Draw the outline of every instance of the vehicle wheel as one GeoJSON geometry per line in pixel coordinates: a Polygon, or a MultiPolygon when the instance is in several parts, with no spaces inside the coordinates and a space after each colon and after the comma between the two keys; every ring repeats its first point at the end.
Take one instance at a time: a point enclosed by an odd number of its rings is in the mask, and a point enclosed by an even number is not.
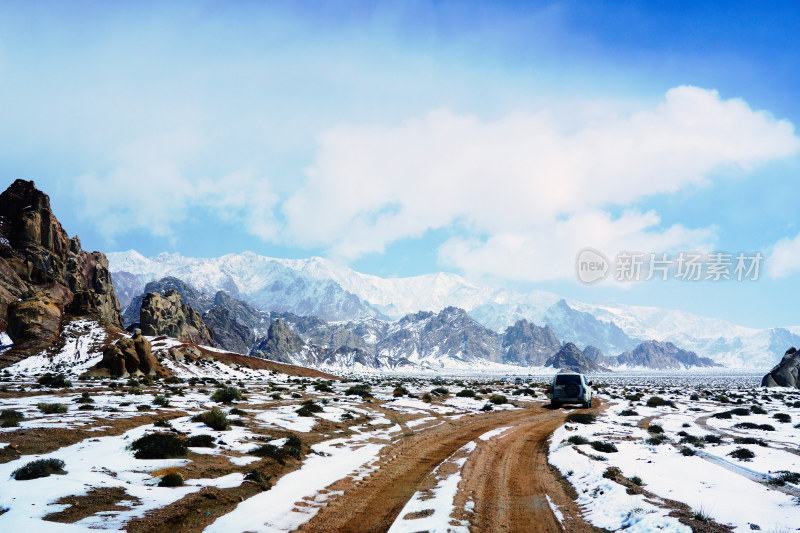
{"type": "Polygon", "coordinates": [[[586,408],[590,408],[591,406],[591,401],[586,401],[584,402],[583,403],[583,407],[586,408]]]}

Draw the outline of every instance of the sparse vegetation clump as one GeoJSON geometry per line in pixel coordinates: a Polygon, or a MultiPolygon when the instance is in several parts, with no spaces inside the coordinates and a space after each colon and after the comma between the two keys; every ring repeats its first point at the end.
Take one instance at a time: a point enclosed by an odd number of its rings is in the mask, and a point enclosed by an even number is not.
{"type": "Polygon", "coordinates": [[[727,455],[734,457],[736,459],[743,461],[749,461],[755,457],[755,453],[749,449],[743,448],[738,448],[727,455]]]}
{"type": "Polygon", "coordinates": [[[319,392],[323,392],[330,393],[334,392],[333,388],[331,387],[329,382],[321,382],[323,383],[318,383],[314,385],[314,390],[319,392]]]}
{"type": "Polygon", "coordinates": [[[489,401],[495,405],[499,405],[508,403],[508,401],[507,397],[501,394],[494,394],[489,397],[489,401]]]}
{"type": "Polygon", "coordinates": [[[620,412],[621,417],[622,416],[637,416],[640,414],[634,410],[630,409],[626,409],[620,412]]]}
{"type": "Polygon", "coordinates": [[[576,445],[588,444],[589,440],[586,438],[580,435],[574,435],[569,437],[566,441],[567,442],[571,444],[576,445]]]}
{"type": "Polygon", "coordinates": [[[91,396],[89,392],[83,392],[79,397],[74,399],[74,402],[83,404],[87,404],[94,403],[94,399],[91,396]]]}
{"type": "Polygon", "coordinates": [[[372,397],[371,389],[370,385],[366,384],[358,384],[348,388],[345,394],[349,396],[350,395],[356,395],[365,398],[372,397]]]}
{"type": "Polygon", "coordinates": [[[739,429],[754,429],[766,431],[775,431],[774,425],[766,424],[758,424],[750,422],[742,422],[734,425],[733,427],[739,429]]]}
{"type": "Polygon", "coordinates": [[[450,392],[447,388],[441,387],[437,387],[432,390],[431,393],[432,394],[436,396],[442,396],[446,395],[450,392]]]}
{"type": "Polygon", "coordinates": [[[199,435],[194,435],[187,438],[185,442],[187,447],[199,447],[212,448],[216,447],[215,439],[212,435],[204,434],[199,435]]]}
{"type": "Polygon", "coordinates": [[[455,395],[458,397],[463,397],[474,398],[476,395],[475,391],[471,389],[465,388],[460,391],[455,395]]]}
{"type": "Polygon", "coordinates": [[[791,423],[791,417],[789,414],[783,413],[775,413],[772,418],[776,420],[781,423],[791,423]]]}
{"type": "Polygon", "coordinates": [[[589,443],[591,447],[597,451],[607,453],[613,453],[618,451],[617,447],[613,443],[607,442],[597,441],[593,441],[589,443]]]}
{"type": "Polygon", "coordinates": [[[263,444],[251,450],[249,454],[267,458],[272,458],[280,464],[285,464],[285,453],[283,449],[271,444],[263,444]]]}
{"type": "Polygon", "coordinates": [[[664,432],[663,427],[657,424],[650,424],[647,429],[647,431],[653,434],[660,434],[664,432]]]}
{"type": "Polygon", "coordinates": [[[653,434],[653,436],[647,439],[646,438],[646,443],[650,445],[659,445],[669,441],[669,437],[662,433],[656,433],[658,434],[653,434]]]}
{"type": "Polygon", "coordinates": [[[750,411],[754,414],[767,414],[767,411],[761,407],[757,405],[754,405],[750,407],[750,411]]]}
{"type": "Polygon", "coordinates": [[[138,459],[164,459],[184,457],[187,455],[187,447],[185,441],[179,437],[171,433],[151,433],[140,438],[131,443],[129,447],[134,453],[134,457],[138,459]]]}
{"type": "Polygon", "coordinates": [[[433,399],[433,398],[430,393],[426,393],[422,395],[421,400],[426,403],[432,403],[433,399]]]}
{"type": "Polygon", "coordinates": [[[653,396],[648,399],[646,403],[647,407],[651,407],[652,408],[656,407],[665,406],[675,407],[673,402],[670,400],[666,400],[658,396],[653,396]]]}
{"type": "Polygon", "coordinates": [[[72,382],[65,378],[67,377],[62,373],[55,374],[48,372],[43,375],[37,379],[37,383],[46,387],[51,388],[68,388],[72,386],[72,382]]]}
{"type": "Polygon", "coordinates": [[[680,453],[684,456],[692,456],[696,455],[696,451],[692,449],[687,447],[683,447],[680,449],[680,453]]]}
{"type": "Polygon", "coordinates": [[[63,468],[65,464],[63,460],[52,458],[47,459],[41,459],[30,462],[23,466],[13,471],[12,477],[17,480],[28,480],[46,477],[52,474],[63,475],[67,473],[63,468]]]}
{"type": "Polygon", "coordinates": [[[488,402],[482,406],[480,410],[481,411],[485,412],[492,411],[493,409],[493,405],[489,402],[488,402]]]}
{"type": "Polygon", "coordinates": [[[11,409],[7,409],[0,412],[0,427],[18,427],[20,420],[24,419],[24,414],[16,410],[11,409]]]}
{"type": "Polygon", "coordinates": [[[42,402],[37,404],[38,409],[43,413],[48,414],[62,414],[67,412],[67,406],[63,404],[59,403],[46,403],[42,402]]]}
{"type": "Polygon", "coordinates": [[[159,487],[176,487],[184,485],[184,481],[183,476],[179,473],[175,472],[171,472],[164,475],[161,479],[158,484],[159,487]]]}
{"type": "Polygon", "coordinates": [[[160,396],[155,396],[154,400],[152,402],[153,405],[162,406],[160,407],[165,407],[169,406],[170,402],[168,398],[164,396],[158,395],[160,396]]]}
{"type": "Polygon", "coordinates": [[[217,389],[211,396],[212,401],[223,403],[232,403],[235,401],[239,401],[243,399],[243,393],[236,387],[232,386],[228,386],[217,389]]]}
{"type": "Polygon", "coordinates": [[[302,403],[300,408],[296,412],[298,416],[309,417],[313,416],[313,413],[323,412],[323,408],[317,404],[312,400],[307,400],[302,403]]]}
{"type": "Polygon", "coordinates": [[[404,396],[409,395],[409,390],[400,384],[397,384],[394,389],[393,392],[393,397],[396,397],[395,398],[404,396]]]}
{"type": "Polygon", "coordinates": [[[734,444],[751,445],[758,445],[764,447],[768,447],[768,444],[762,439],[757,438],[753,437],[734,437],[734,444]]]}
{"type": "Polygon", "coordinates": [[[566,422],[585,424],[591,424],[595,422],[596,416],[592,414],[586,413],[570,413],[566,418],[566,422]]]}
{"type": "Polygon", "coordinates": [[[226,414],[218,408],[214,408],[210,410],[193,416],[191,420],[195,422],[200,422],[217,431],[224,431],[230,429],[230,422],[228,419],[226,414]]]}

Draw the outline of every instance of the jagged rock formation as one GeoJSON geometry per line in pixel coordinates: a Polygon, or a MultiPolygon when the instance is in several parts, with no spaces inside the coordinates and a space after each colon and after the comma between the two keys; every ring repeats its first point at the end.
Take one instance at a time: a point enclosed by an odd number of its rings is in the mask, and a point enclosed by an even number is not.
{"type": "Polygon", "coordinates": [[[158,293],[163,295],[168,290],[174,290],[179,293],[184,304],[201,313],[208,311],[214,304],[212,299],[196,290],[195,288],[179,279],[174,277],[165,277],[158,281],[151,281],[146,285],[143,293],[132,297],[128,305],[123,312],[123,319],[126,327],[139,321],[142,303],[147,293],[158,293]]]}
{"type": "Polygon", "coordinates": [[[57,337],[65,315],[80,316],[91,316],[109,327],[122,328],[119,304],[111,280],[105,255],[99,252],[90,253],[82,250],[78,237],[69,238],[51,210],[49,197],[37,189],[32,181],[16,180],[0,197],[0,329],[5,329],[15,342],[14,346],[0,355],[0,367],[5,367],[50,345],[57,337]]]}
{"type": "Polygon", "coordinates": [[[218,306],[214,306],[202,316],[202,320],[208,327],[215,342],[218,346],[227,350],[242,354],[248,354],[255,341],[255,336],[254,331],[234,318],[228,309],[218,306]]]}
{"type": "Polygon", "coordinates": [[[671,342],[661,342],[653,340],[642,343],[632,350],[623,353],[614,358],[606,358],[606,361],[614,361],[614,366],[624,365],[628,367],[644,367],[656,369],[678,369],[691,366],[698,367],[706,367],[717,366],[711,359],[699,357],[696,353],[680,349],[671,342]]]}
{"type": "MultiPolygon", "coordinates": [[[[142,304],[146,294],[151,292],[163,294],[168,290],[174,290],[179,293],[184,304],[202,314],[202,318],[209,330],[217,346],[241,354],[247,354],[256,345],[256,339],[266,335],[270,324],[270,314],[257,309],[242,301],[232,297],[223,291],[218,291],[213,299],[197,290],[190,285],[175,277],[165,277],[158,281],[149,282],[145,288],[146,293],[133,296],[123,315],[126,327],[139,323],[142,304]]],[[[128,273],[119,273],[124,276],[128,273]]]]}
{"type": "Polygon", "coordinates": [[[607,370],[596,363],[590,360],[579,350],[575,344],[568,342],[554,355],[546,361],[546,366],[583,373],[595,372],[599,372],[607,370]]]}
{"type": "Polygon", "coordinates": [[[774,367],[769,373],[764,376],[761,385],[767,387],[789,387],[800,388],[800,352],[795,347],[791,347],[785,354],[779,364],[774,367]]]}
{"type": "Polygon", "coordinates": [[[517,321],[514,325],[507,328],[502,340],[502,346],[505,352],[504,358],[505,362],[529,366],[543,366],[547,359],[559,351],[562,345],[549,326],[541,327],[524,320],[517,321]]]}
{"type": "Polygon", "coordinates": [[[260,342],[253,350],[250,354],[280,362],[292,362],[290,356],[300,354],[306,346],[305,341],[298,335],[292,331],[283,319],[277,319],[270,324],[267,337],[260,342]]]}
{"type": "Polygon", "coordinates": [[[152,353],[150,343],[142,334],[140,329],[136,329],[131,338],[125,337],[105,349],[103,353],[103,359],[96,365],[95,370],[107,370],[112,377],[127,377],[131,375],[154,375],[158,373],[165,374],[166,372],[152,353]]]}
{"type": "Polygon", "coordinates": [[[169,289],[163,296],[158,293],[148,293],[143,300],[139,320],[142,333],[148,336],[154,336],[163,335],[190,342],[210,346],[214,346],[213,336],[197,311],[184,304],[179,293],[175,290],[169,289]]]}

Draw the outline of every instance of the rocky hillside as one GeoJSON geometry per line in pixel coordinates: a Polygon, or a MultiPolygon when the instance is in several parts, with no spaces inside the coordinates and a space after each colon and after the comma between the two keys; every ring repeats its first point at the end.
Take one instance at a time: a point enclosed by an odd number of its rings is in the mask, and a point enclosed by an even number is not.
{"type": "Polygon", "coordinates": [[[584,373],[589,373],[606,371],[609,370],[588,359],[575,344],[568,342],[555,354],[546,361],[544,365],[562,370],[584,373]]]}
{"type": "Polygon", "coordinates": [[[123,324],[119,305],[109,271],[107,259],[103,253],[83,251],[78,237],[69,238],[52,211],[48,196],[37,189],[32,181],[16,180],[0,197],[0,330],[5,330],[15,344],[0,354],[0,367],[4,367],[49,347],[58,341],[62,324],[71,317],[89,316],[112,328],[121,328],[123,324]]]}
{"type": "MultiPolygon", "coordinates": [[[[463,309],[448,307],[438,313],[424,311],[409,314],[394,322],[373,318],[342,322],[329,322],[313,316],[300,316],[287,312],[266,313],[222,291],[217,292],[213,300],[188,284],[175,278],[166,278],[146,285],[153,289],[173,288],[203,311],[202,319],[208,327],[215,343],[225,349],[289,363],[346,370],[356,367],[375,370],[386,369],[429,370],[474,368],[492,365],[545,366],[563,347],[553,328],[539,326],[521,318],[501,334],[484,327],[463,309]]],[[[707,366],[714,363],[668,343],[660,343],[652,341],[617,356],[606,356],[595,346],[587,346],[582,356],[588,360],[568,363],[594,372],[597,367],[612,368],[641,367],[667,369],[707,366]]],[[[125,314],[132,315],[132,306],[142,297],[135,297],[125,314]]],[[[559,308],[566,313],[573,312],[563,305],[559,308]]],[[[586,323],[596,325],[596,320],[590,317],[586,323]]]]}
{"type": "Polygon", "coordinates": [[[550,328],[559,339],[567,339],[579,346],[595,346],[604,353],[614,355],[634,349],[641,343],[653,339],[667,341],[732,368],[769,368],[779,361],[787,345],[800,345],[800,327],[757,329],[740,326],[718,319],[702,317],[683,311],[652,307],[592,304],[564,298],[552,293],[536,290],[524,293],[479,286],[455,274],[438,273],[406,278],[381,278],[357,272],[319,257],[297,260],[270,258],[247,252],[215,258],[188,258],[173,253],[147,258],[132,250],[109,254],[115,283],[120,294],[141,294],[147,281],[175,275],[210,296],[221,290],[266,312],[276,311],[318,316],[328,321],[349,321],[374,317],[396,320],[419,311],[438,312],[449,305],[464,309],[483,326],[501,333],[521,319],[550,328]]]}
{"type": "Polygon", "coordinates": [[[699,357],[696,353],[681,349],[670,342],[662,342],[652,340],[640,344],[635,348],[615,356],[606,356],[594,347],[587,347],[583,353],[591,360],[603,366],[611,368],[646,368],[662,370],[691,368],[696,367],[710,367],[719,366],[712,359],[699,357]]]}
{"type": "Polygon", "coordinates": [[[142,333],[147,336],[166,336],[207,346],[214,346],[213,336],[199,313],[195,310],[183,303],[180,293],[173,289],[169,289],[162,295],[156,292],[145,294],[140,313],[140,325],[142,333]]]}

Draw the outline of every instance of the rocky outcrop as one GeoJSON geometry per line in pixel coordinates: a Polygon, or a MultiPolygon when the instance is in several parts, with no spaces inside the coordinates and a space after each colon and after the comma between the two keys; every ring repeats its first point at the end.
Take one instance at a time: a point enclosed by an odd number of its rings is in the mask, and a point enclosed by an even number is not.
{"type": "Polygon", "coordinates": [[[517,321],[514,325],[507,328],[502,339],[502,347],[504,351],[504,362],[529,366],[539,366],[544,365],[545,361],[559,351],[562,345],[549,326],[541,327],[524,320],[517,321]]]}
{"type": "Polygon", "coordinates": [[[214,306],[201,317],[209,329],[216,344],[222,348],[240,354],[248,354],[256,339],[253,330],[241,323],[233,317],[229,310],[218,306],[214,306]]]}
{"type": "MultiPolygon", "coordinates": [[[[36,354],[49,347],[57,341],[60,333],[62,314],[61,302],[46,293],[30,289],[23,295],[22,299],[12,302],[8,308],[8,327],[7,332],[14,342],[12,355],[17,354],[36,354]]],[[[5,357],[5,352],[0,358],[5,357]]]]}
{"type": "Polygon", "coordinates": [[[229,295],[224,291],[218,291],[214,297],[213,305],[227,310],[232,318],[241,324],[249,328],[257,339],[267,334],[271,321],[271,315],[229,295]]]}
{"type": "Polygon", "coordinates": [[[417,358],[453,359],[465,363],[485,361],[498,362],[502,361],[502,351],[499,335],[481,325],[467,314],[462,308],[448,307],[438,313],[424,312],[408,315],[388,328],[386,336],[376,344],[376,355],[393,358],[406,357],[413,361],[417,358]]]}
{"type": "Polygon", "coordinates": [[[575,344],[568,342],[553,356],[547,360],[545,364],[554,368],[582,373],[599,372],[608,370],[590,360],[579,350],[575,344]]]}
{"type": "Polygon", "coordinates": [[[787,387],[800,388],[800,352],[795,347],[791,347],[785,354],[779,364],[774,367],[762,380],[761,385],[765,387],[787,387]]]}
{"type": "Polygon", "coordinates": [[[276,319],[270,325],[267,337],[264,339],[252,350],[251,355],[270,359],[281,362],[293,362],[291,356],[301,353],[306,346],[306,344],[301,337],[292,331],[283,319],[276,319]]]}
{"type": "Polygon", "coordinates": [[[152,353],[150,343],[142,334],[141,330],[136,329],[131,338],[125,337],[105,349],[103,353],[103,359],[96,365],[95,370],[106,370],[112,377],[126,377],[130,375],[154,375],[167,373],[152,353]]]}
{"type": "Polygon", "coordinates": [[[78,237],[69,238],[52,211],[48,196],[37,189],[32,181],[16,180],[0,197],[0,329],[7,329],[9,335],[15,342],[13,347],[2,354],[0,367],[7,366],[41,349],[54,340],[65,314],[76,316],[90,316],[108,327],[122,328],[119,304],[111,281],[106,258],[101,252],[87,252],[82,249],[78,237]],[[23,298],[23,303],[14,304],[19,298],[23,298]]]}
{"type": "Polygon", "coordinates": [[[158,293],[148,293],[142,303],[139,323],[143,334],[149,336],[156,336],[163,335],[190,342],[210,346],[215,346],[212,335],[199,313],[190,307],[184,304],[179,293],[175,290],[167,290],[163,296],[158,293]]]}
{"type": "Polygon", "coordinates": [[[199,292],[195,288],[179,279],[174,277],[165,277],[158,281],[152,281],[146,284],[143,294],[137,295],[133,297],[123,313],[123,317],[126,327],[139,321],[141,308],[144,297],[149,293],[159,293],[163,295],[169,290],[176,290],[180,295],[183,303],[202,314],[209,310],[214,304],[213,300],[209,297],[199,292]]]}
{"type": "Polygon", "coordinates": [[[625,352],[610,360],[615,360],[615,366],[622,365],[629,367],[643,367],[655,369],[678,369],[688,367],[708,367],[717,366],[711,359],[699,357],[696,353],[680,349],[671,342],[663,342],[652,340],[639,344],[635,349],[625,352]]]}

